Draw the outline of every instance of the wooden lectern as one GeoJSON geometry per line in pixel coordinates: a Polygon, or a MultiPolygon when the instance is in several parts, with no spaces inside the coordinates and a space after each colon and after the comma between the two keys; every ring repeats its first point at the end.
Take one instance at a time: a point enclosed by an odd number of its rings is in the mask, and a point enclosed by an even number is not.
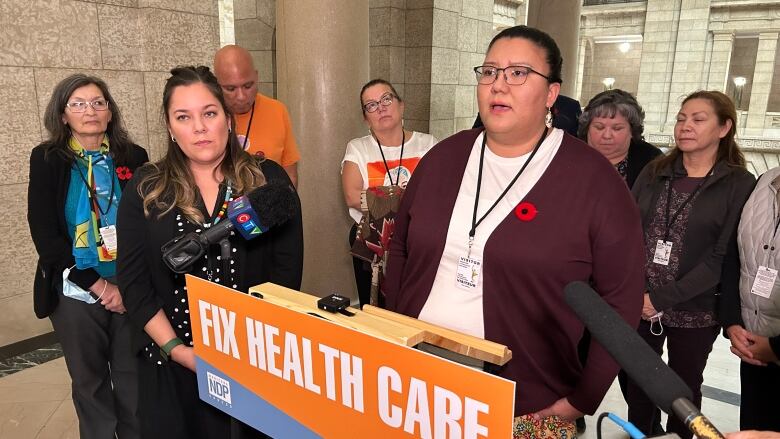
{"type": "Polygon", "coordinates": [[[425,343],[471,358],[500,366],[512,359],[512,353],[506,346],[415,319],[410,317],[370,305],[364,306],[362,311],[355,308],[347,308],[355,315],[351,316],[325,311],[317,308],[318,297],[268,283],[250,288],[250,294],[259,295],[265,300],[276,305],[301,313],[318,316],[354,330],[404,346],[413,347],[425,343]]]}

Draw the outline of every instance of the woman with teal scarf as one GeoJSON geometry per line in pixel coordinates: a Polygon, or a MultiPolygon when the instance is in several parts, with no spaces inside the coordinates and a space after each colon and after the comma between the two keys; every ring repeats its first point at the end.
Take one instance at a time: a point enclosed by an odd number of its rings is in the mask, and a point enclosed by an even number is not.
{"type": "Polygon", "coordinates": [[[99,78],[76,74],[63,79],[55,88],[44,115],[44,123],[50,138],[33,149],[30,160],[30,175],[28,193],[28,220],[31,233],[39,258],[34,285],[34,307],[38,318],[49,317],[60,342],[72,381],[73,399],[78,417],[81,438],[139,438],[137,415],[137,367],[130,349],[132,331],[116,281],[116,216],[123,189],[135,169],[149,160],[145,150],[131,142],[122,122],[121,114],[105,83],[99,78]]]}

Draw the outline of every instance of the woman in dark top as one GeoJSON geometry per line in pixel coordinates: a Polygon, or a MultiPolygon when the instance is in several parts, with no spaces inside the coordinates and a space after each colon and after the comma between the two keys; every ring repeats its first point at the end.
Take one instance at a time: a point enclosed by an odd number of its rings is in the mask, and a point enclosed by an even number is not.
{"type": "MultiPolygon", "coordinates": [[[[650,164],[640,175],[632,189],[640,209],[645,234],[646,288],[639,334],[661,355],[664,341],[668,341],[669,366],[682,377],[694,393],[694,403],[700,407],[703,371],[719,329],[715,314],[716,299],[724,270],[739,270],[736,264],[724,265],[724,256],[733,242],[741,210],[756,180],[745,168],[744,158],[735,141],[736,111],[729,97],[717,91],[698,91],[686,97],[677,116],[674,132],[676,147],[669,155],[650,164]]],[[[639,387],[629,379],[628,393],[629,420],[646,434],[660,414],[639,387]]],[[[670,415],[666,430],[690,439],[691,434],[683,423],[670,415]]]]}
{"type": "MultiPolygon", "coordinates": [[[[614,89],[599,93],[590,100],[580,118],[578,136],[607,158],[624,180],[630,189],[645,166],[656,157],[662,154],[662,150],[642,140],[644,111],[633,96],[629,93],[619,89],[614,89]]],[[[589,333],[587,333],[580,344],[580,353],[583,360],[587,357],[587,347],[589,343],[589,333]]],[[[618,376],[620,387],[625,399],[625,392],[627,376],[621,371],[618,376]]],[[[582,417],[577,422],[578,431],[584,430],[586,425],[582,417]]],[[[662,431],[659,424],[656,429],[662,431]]]]}
{"type": "Polygon", "coordinates": [[[288,221],[251,240],[245,240],[239,234],[228,239],[231,254],[230,269],[223,268],[220,245],[212,245],[190,270],[192,274],[241,291],[257,284],[269,281],[294,289],[300,288],[302,264],[302,233],[299,201],[284,169],[270,160],[259,162],[242,149],[231,129],[231,117],[216,79],[206,66],[173,68],[164,90],[163,110],[170,135],[167,152],[163,159],[140,170],[129,186],[119,213],[119,244],[123,249],[118,265],[119,282],[131,320],[139,330],[132,350],[139,355],[140,413],[142,438],[239,438],[247,427],[198,398],[192,334],[184,276],[170,271],[162,261],[161,246],[173,238],[191,232],[200,233],[221,221],[227,221],[225,209],[230,201],[268,183],[279,182],[294,193],[293,214],[288,221]]]}
{"type": "Polygon", "coordinates": [[[598,151],[608,159],[631,188],[639,174],[650,161],[663,153],[660,149],[642,140],[644,111],[633,96],[629,93],[619,89],[614,89],[599,93],[590,100],[580,118],[578,136],[598,151]]]}
{"type": "Polygon", "coordinates": [[[638,322],[643,288],[641,228],[637,210],[621,179],[605,159],[583,142],[553,127],[550,108],[558,95],[562,61],[558,47],[549,35],[531,27],[517,26],[502,31],[491,42],[483,65],[476,67],[478,104],[485,128],[460,132],[438,144],[422,159],[406,190],[396,221],[384,287],[389,309],[506,345],[513,351],[513,359],[496,373],[516,382],[514,437],[574,437],[574,420],[586,412],[594,412],[616,375],[618,367],[601,346],[592,342],[586,364],[579,361],[576,348],[584,327],[563,300],[563,288],[572,281],[590,281],[597,292],[629,322],[638,322]]]}
{"type": "Polygon", "coordinates": [[[128,349],[131,332],[124,305],[115,280],[115,262],[117,251],[114,226],[123,188],[136,168],[148,160],[145,150],[131,142],[122,122],[121,112],[102,79],[76,73],[64,79],[55,88],[44,115],[44,123],[50,138],[33,149],[30,159],[30,173],[28,193],[28,222],[39,259],[34,284],[34,308],[38,318],[49,317],[62,347],[69,373],[72,379],[73,397],[82,438],[104,438],[117,436],[121,439],[138,437],[136,364],[128,349]]]}

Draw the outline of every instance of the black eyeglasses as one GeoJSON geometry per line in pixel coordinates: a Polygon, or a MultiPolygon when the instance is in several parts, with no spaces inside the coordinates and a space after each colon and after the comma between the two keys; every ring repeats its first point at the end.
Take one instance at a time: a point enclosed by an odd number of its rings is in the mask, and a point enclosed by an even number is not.
{"type": "Polygon", "coordinates": [[[66,107],[70,109],[71,112],[76,113],[82,113],[86,111],[88,106],[90,106],[96,111],[103,111],[107,110],[109,105],[108,101],[102,99],[98,99],[91,102],[81,101],[77,101],[71,102],[66,104],[66,107]]]}
{"type": "Polygon", "coordinates": [[[503,72],[506,83],[510,85],[523,85],[527,80],[530,73],[534,73],[544,78],[549,82],[551,79],[547,76],[527,66],[509,66],[502,68],[486,65],[478,66],[473,68],[478,83],[485,85],[493,84],[497,79],[499,72],[503,72]]]}
{"type": "Polygon", "coordinates": [[[384,107],[391,105],[393,101],[396,97],[391,93],[387,93],[382,95],[378,101],[370,101],[364,104],[362,107],[365,112],[372,113],[378,110],[380,104],[384,107]]]}

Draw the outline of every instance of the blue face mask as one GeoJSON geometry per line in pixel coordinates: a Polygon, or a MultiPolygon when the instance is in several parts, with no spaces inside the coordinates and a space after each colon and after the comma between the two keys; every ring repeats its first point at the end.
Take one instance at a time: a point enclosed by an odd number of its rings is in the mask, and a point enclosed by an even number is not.
{"type": "Polygon", "coordinates": [[[63,294],[67,297],[85,302],[88,304],[92,304],[97,301],[90,293],[67,279],[72,267],[63,270],[62,277],[63,294]]]}

